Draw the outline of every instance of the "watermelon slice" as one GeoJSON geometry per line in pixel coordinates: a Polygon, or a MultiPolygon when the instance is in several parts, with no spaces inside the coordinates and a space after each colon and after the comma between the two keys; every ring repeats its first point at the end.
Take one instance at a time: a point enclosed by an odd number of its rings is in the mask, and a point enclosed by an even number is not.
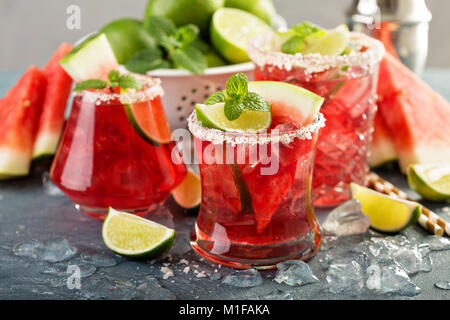
{"type": "Polygon", "coordinates": [[[33,144],[35,139],[39,118],[41,112],[47,85],[47,79],[44,73],[32,65],[0,102],[0,180],[27,175],[29,171],[33,148],[33,144]]]}
{"type": "Polygon", "coordinates": [[[370,156],[370,166],[374,168],[388,163],[397,160],[397,156],[391,134],[387,128],[381,115],[379,111],[375,116],[374,123],[374,129],[372,137],[371,151],[370,156]]]}
{"type": "Polygon", "coordinates": [[[410,164],[448,162],[450,161],[450,103],[436,92],[398,60],[387,54],[380,64],[380,77],[378,89],[379,101],[379,111],[392,137],[402,171],[405,172],[410,164]]]}
{"type": "Polygon", "coordinates": [[[69,95],[71,90],[72,80],[70,76],[63,69],[57,62],[72,50],[72,46],[63,42],[57,50],[43,71],[47,77],[48,83],[45,97],[40,118],[39,126],[33,152],[33,159],[45,156],[50,156],[55,154],[57,149],[58,144],[63,128],[65,112],[69,95]]]}

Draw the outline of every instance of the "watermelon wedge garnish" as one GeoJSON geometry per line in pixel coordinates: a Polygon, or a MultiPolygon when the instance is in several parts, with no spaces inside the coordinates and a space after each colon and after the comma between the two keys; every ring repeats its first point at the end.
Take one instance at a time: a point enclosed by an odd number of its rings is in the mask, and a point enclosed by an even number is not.
{"type": "Polygon", "coordinates": [[[393,161],[397,160],[397,156],[391,134],[390,133],[385,124],[380,112],[377,112],[375,116],[374,123],[374,130],[372,136],[371,150],[370,157],[370,166],[374,168],[393,161]]]}
{"type": "Polygon", "coordinates": [[[31,66],[0,102],[0,180],[27,175],[29,171],[33,148],[39,120],[45,95],[47,83],[47,79],[44,73],[35,66],[31,66]]]}
{"type": "Polygon", "coordinates": [[[43,70],[47,78],[48,82],[46,93],[43,105],[37,134],[33,152],[33,159],[39,158],[45,156],[50,156],[55,154],[63,130],[64,118],[68,98],[70,94],[72,82],[71,78],[57,62],[72,50],[72,46],[63,42],[51,59],[43,70]]]}
{"type": "Polygon", "coordinates": [[[385,57],[381,62],[380,67],[378,93],[380,99],[378,105],[380,114],[392,137],[402,171],[405,172],[410,164],[450,162],[450,103],[399,61],[387,53],[385,57]]]}

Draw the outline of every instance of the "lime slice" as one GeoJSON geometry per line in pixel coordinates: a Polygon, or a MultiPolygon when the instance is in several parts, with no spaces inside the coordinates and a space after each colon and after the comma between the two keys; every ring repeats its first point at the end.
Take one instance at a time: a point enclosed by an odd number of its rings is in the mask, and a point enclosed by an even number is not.
{"type": "Polygon", "coordinates": [[[306,39],[307,43],[305,47],[302,51],[303,54],[317,53],[326,56],[333,56],[342,54],[347,48],[349,44],[350,38],[350,34],[346,26],[342,25],[335,29],[327,31],[325,35],[318,37],[314,36],[314,34],[306,39]]]}
{"type": "Polygon", "coordinates": [[[183,208],[187,209],[191,209],[196,207],[200,205],[201,199],[201,184],[199,175],[190,170],[188,170],[185,178],[182,183],[172,190],[172,195],[177,204],[178,204],[183,208]]]}
{"type": "Polygon", "coordinates": [[[232,63],[240,63],[250,61],[246,51],[249,39],[261,35],[274,32],[264,21],[251,14],[241,10],[232,8],[223,8],[216,11],[213,16],[211,26],[211,40],[217,51],[226,59],[232,63]]]}
{"type": "Polygon", "coordinates": [[[102,237],[107,247],[117,253],[125,256],[147,258],[156,257],[169,250],[172,246],[174,242],[176,234],[175,230],[169,228],[149,220],[127,213],[114,210],[111,207],[107,216],[103,224],[102,231],[102,237]]]}
{"type": "Polygon", "coordinates": [[[238,119],[231,121],[227,119],[224,113],[224,109],[225,103],[220,103],[212,105],[197,104],[195,107],[197,119],[203,126],[210,128],[218,129],[224,131],[254,132],[269,128],[271,124],[271,112],[244,110],[238,119]]]}
{"type": "Polygon", "coordinates": [[[372,227],[377,230],[384,232],[397,232],[402,230],[417,222],[421,214],[421,205],[412,201],[402,200],[388,196],[367,188],[351,183],[350,187],[353,198],[358,200],[361,204],[362,212],[370,218],[372,227]]]}
{"type": "Polygon", "coordinates": [[[59,62],[64,69],[72,78],[76,83],[90,79],[102,79],[106,80],[109,72],[114,69],[118,69],[118,63],[111,46],[105,34],[93,35],[77,46],[63,58],[59,62]]]}
{"type": "Polygon", "coordinates": [[[136,131],[144,140],[153,145],[166,144],[171,142],[171,130],[165,116],[164,110],[160,104],[156,103],[151,103],[143,102],[145,103],[129,104],[123,104],[130,123],[136,131]]]}
{"type": "Polygon", "coordinates": [[[450,163],[443,163],[439,164],[418,164],[410,166],[407,174],[409,186],[414,190],[420,194],[423,198],[434,201],[441,201],[450,199],[450,163]]]}

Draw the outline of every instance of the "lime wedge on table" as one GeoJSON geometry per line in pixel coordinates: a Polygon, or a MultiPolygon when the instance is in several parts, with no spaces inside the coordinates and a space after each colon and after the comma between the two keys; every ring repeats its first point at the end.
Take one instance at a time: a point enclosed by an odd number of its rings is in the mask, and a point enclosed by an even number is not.
{"type": "Polygon", "coordinates": [[[264,21],[253,15],[239,9],[227,8],[223,8],[216,11],[213,16],[211,24],[211,39],[214,46],[223,57],[232,63],[240,63],[250,61],[246,51],[249,39],[261,35],[274,32],[264,21]]]}
{"type": "Polygon", "coordinates": [[[410,166],[408,172],[408,183],[411,188],[420,194],[423,198],[434,201],[441,201],[450,199],[450,163],[444,163],[440,164],[418,164],[410,166]]]}
{"type": "Polygon", "coordinates": [[[238,119],[231,121],[226,118],[224,111],[225,103],[216,103],[218,104],[211,105],[197,104],[195,108],[197,119],[205,127],[217,129],[224,131],[229,131],[254,132],[266,129],[271,125],[271,112],[244,110],[238,119]]]}
{"type": "Polygon", "coordinates": [[[306,39],[307,43],[305,47],[302,51],[303,54],[317,53],[325,56],[333,56],[342,54],[348,47],[350,39],[350,35],[347,27],[342,25],[335,29],[326,32],[326,34],[320,37],[314,37],[314,35],[306,39]]]}
{"type": "Polygon", "coordinates": [[[102,237],[107,247],[117,253],[126,256],[148,258],[155,257],[169,250],[172,246],[174,242],[176,233],[174,230],[149,220],[130,214],[114,210],[110,207],[108,215],[104,222],[102,230],[102,237]]]}
{"type": "Polygon", "coordinates": [[[421,205],[415,202],[397,199],[380,193],[353,183],[350,185],[351,189],[352,197],[361,203],[362,211],[365,215],[369,216],[371,223],[371,227],[382,232],[398,232],[417,222],[421,213],[421,205]]]}

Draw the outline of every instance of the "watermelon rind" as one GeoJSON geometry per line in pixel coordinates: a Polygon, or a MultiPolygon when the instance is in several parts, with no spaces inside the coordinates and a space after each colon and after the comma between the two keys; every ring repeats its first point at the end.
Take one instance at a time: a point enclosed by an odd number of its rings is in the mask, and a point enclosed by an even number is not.
{"type": "Polygon", "coordinates": [[[25,176],[29,174],[30,166],[30,155],[27,153],[22,153],[12,149],[5,147],[0,149],[0,180],[12,179],[16,177],[25,176]]]}

